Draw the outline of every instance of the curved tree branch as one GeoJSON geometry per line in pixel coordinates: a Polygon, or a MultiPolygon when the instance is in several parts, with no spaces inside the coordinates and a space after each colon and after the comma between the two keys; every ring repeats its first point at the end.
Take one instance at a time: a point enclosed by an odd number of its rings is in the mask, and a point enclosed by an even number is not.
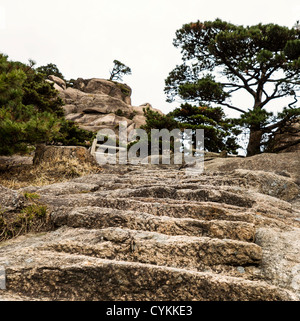
{"type": "Polygon", "coordinates": [[[223,102],[219,102],[219,104],[220,104],[227,107],[231,109],[233,109],[242,113],[247,113],[245,111],[239,108],[228,104],[223,102]]]}

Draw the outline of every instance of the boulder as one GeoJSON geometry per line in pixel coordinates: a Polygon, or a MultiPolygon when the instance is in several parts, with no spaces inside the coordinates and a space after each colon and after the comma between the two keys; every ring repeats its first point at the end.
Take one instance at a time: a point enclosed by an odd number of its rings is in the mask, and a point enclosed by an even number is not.
{"type": "Polygon", "coordinates": [[[62,92],[64,89],[60,86],[53,82],[52,80],[46,79],[45,81],[51,84],[53,84],[54,90],[55,88],[58,92],[62,92]]]}
{"type": "Polygon", "coordinates": [[[136,125],[136,128],[138,128],[145,124],[146,122],[146,117],[143,115],[138,115],[134,116],[133,120],[136,125]]]}
{"type": "Polygon", "coordinates": [[[76,112],[76,106],[71,104],[68,104],[63,106],[64,114],[66,115],[71,114],[75,112],[76,112]]]}
{"type": "Polygon", "coordinates": [[[95,161],[88,151],[85,147],[77,146],[54,146],[41,144],[36,147],[35,155],[33,160],[33,164],[36,165],[42,162],[53,162],[58,159],[60,160],[65,159],[76,159],[80,162],[95,164],[95,161]]]}
{"type": "Polygon", "coordinates": [[[121,100],[130,106],[131,103],[131,98],[130,98],[132,91],[128,85],[124,84],[103,79],[95,78],[85,80],[80,78],[75,81],[74,86],[75,89],[78,89],[86,93],[100,94],[104,94],[121,100]]]}
{"type": "Polygon", "coordinates": [[[32,163],[32,156],[24,155],[25,156],[16,154],[12,156],[0,156],[0,170],[4,170],[11,167],[25,165],[31,165],[32,163]]]}
{"type": "Polygon", "coordinates": [[[65,102],[66,103],[71,103],[73,102],[76,106],[76,101],[80,99],[83,95],[84,97],[84,93],[83,93],[79,90],[69,87],[67,89],[60,92],[61,99],[62,98],[65,102]]]}
{"type": "Polygon", "coordinates": [[[93,109],[90,108],[97,108],[96,113],[112,113],[110,112],[116,113],[120,113],[120,114],[128,117],[133,111],[131,106],[124,103],[122,100],[102,94],[84,94],[80,98],[76,100],[77,112],[89,112],[93,109]]]}
{"type": "Polygon", "coordinates": [[[285,153],[266,153],[260,154],[250,157],[243,158],[243,157],[215,158],[209,161],[205,161],[205,169],[207,172],[214,171],[232,171],[236,169],[245,169],[253,171],[257,171],[274,172],[278,173],[279,175],[291,177],[295,181],[299,182],[300,178],[300,150],[295,152],[285,153]]]}
{"type": "Polygon", "coordinates": [[[48,76],[48,79],[52,81],[63,89],[65,90],[67,88],[66,85],[65,81],[58,77],[53,75],[49,75],[51,76],[48,76]]]}

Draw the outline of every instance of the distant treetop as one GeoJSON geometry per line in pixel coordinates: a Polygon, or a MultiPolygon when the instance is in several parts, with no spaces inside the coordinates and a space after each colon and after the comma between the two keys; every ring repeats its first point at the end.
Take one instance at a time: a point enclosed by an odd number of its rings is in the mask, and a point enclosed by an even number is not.
{"type": "Polygon", "coordinates": [[[36,71],[43,74],[47,77],[51,75],[57,76],[58,77],[65,81],[63,74],[60,72],[58,68],[55,64],[50,63],[44,66],[41,66],[37,68],[36,67],[36,71]]]}
{"type": "Polygon", "coordinates": [[[131,68],[130,68],[121,62],[117,60],[114,60],[113,63],[114,63],[114,67],[113,68],[110,72],[110,76],[109,80],[114,81],[112,80],[118,81],[122,81],[123,76],[126,75],[130,75],[131,73],[131,68]]]}

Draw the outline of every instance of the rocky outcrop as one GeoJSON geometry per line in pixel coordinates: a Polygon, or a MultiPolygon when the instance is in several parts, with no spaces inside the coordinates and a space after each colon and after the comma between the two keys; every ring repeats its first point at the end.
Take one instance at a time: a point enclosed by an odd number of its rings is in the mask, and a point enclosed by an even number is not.
{"type": "Polygon", "coordinates": [[[33,159],[33,164],[36,165],[42,162],[54,162],[58,160],[67,159],[76,159],[82,163],[88,163],[96,165],[96,161],[91,155],[85,147],[77,146],[54,146],[41,144],[36,146],[35,155],[33,159]]]}
{"type": "Polygon", "coordinates": [[[60,78],[56,76],[52,75],[51,74],[48,78],[49,80],[55,84],[55,88],[59,90],[61,89],[66,90],[67,86],[66,87],[66,82],[60,78]]]}
{"type": "Polygon", "coordinates": [[[225,171],[223,172],[231,171],[237,169],[245,169],[253,171],[251,172],[259,171],[263,171],[273,173],[275,173],[280,176],[293,178],[295,181],[300,180],[300,150],[295,152],[287,153],[265,153],[256,155],[251,157],[243,158],[238,157],[225,159],[221,158],[216,158],[206,161],[205,164],[207,170],[214,171],[225,171]]]}
{"type": "MultiPolygon", "coordinates": [[[[148,107],[153,109],[150,104],[146,104],[136,107],[131,105],[131,95],[132,91],[130,87],[125,84],[115,82],[103,79],[94,78],[90,79],[84,79],[80,78],[75,81],[73,87],[66,88],[64,81],[57,77],[49,76],[50,79],[54,84],[65,104],[63,107],[66,119],[71,120],[78,124],[82,128],[91,131],[96,132],[101,129],[111,129],[115,131],[118,127],[120,121],[127,121],[128,132],[145,124],[145,118],[143,108],[148,107]]],[[[161,113],[161,111],[154,109],[156,111],[161,113]]]]}
{"type": "MultiPolygon", "coordinates": [[[[177,166],[106,165],[101,173],[78,178],[66,182],[39,187],[27,187],[18,192],[40,194],[39,202],[47,205],[53,229],[46,233],[35,235],[24,235],[1,244],[0,251],[0,265],[6,269],[6,290],[0,291],[0,297],[28,300],[272,300],[300,300],[300,276],[300,185],[296,181],[292,166],[281,164],[282,159],[278,158],[277,169],[282,171],[283,175],[261,169],[267,158],[256,158],[258,171],[245,169],[249,163],[231,158],[219,158],[208,162],[204,173],[198,176],[187,176],[185,171],[177,166]],[[216,170],[211,163],[218,167],[239,161],[239,169],[216,170]]],[[[0,192],[6,194],[5,207],[9,206],[18,193],[6,189],[0,192]]],[[[290,162],[299,155],[290,153],[290,162]]]]}
{"type": "Polygon", "coordinates": [[[100,94],[104,94],[121,100],[128,105],[131,105],[131,96],[132,90],[128,85],[121,83],[115,82],[108,80],[95,78],[91,79],[86,79],[78,78],[74,83],[73,88],[74,88],[86,93],[100,94]]]}
{"type": "Polygon", "coordinates": [[[32,163],[32,156],[28,155],[18,155],[16,154],[12,156],[0,156],[0,170],[5,170],[12,167],[16,166],[27,165],[31,165],[32,163]]]}
{"type": "Polygon", "coordinates": [[[273,150],[281,153],[290,152],[300,151],[300,118],[297,118],[299,119],[289,126],[282,128],[275,133],[274,136],[273,150]]]}

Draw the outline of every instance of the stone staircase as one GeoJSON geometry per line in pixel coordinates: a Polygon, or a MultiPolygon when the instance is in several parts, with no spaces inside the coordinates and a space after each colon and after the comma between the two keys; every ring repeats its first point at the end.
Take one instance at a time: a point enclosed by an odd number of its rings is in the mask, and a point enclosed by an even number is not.
{"type": "Polygon", "coordinates": [[[44,233],[22,236],[0,245],[0,265],[6,267],[6,291],[0,291],[2,299],[13,298],[22,300],[215,300],[296,300],[298,294],[288,285],[280,286],[270,278],[266,277],[263,245],[256,242],[257,229],[264,227],[284,228],[289,225],[300,228],[290,203],[258,192],[245,177],[237,174],[208,173],[195,177],[189,177],[174,167],[130,166],[109,166],[101,173],[75,179],[69,182],[40,187],[30,187],[23,190],[41,195],[40,202],[48,205],[53,230],[44,233]]]}

